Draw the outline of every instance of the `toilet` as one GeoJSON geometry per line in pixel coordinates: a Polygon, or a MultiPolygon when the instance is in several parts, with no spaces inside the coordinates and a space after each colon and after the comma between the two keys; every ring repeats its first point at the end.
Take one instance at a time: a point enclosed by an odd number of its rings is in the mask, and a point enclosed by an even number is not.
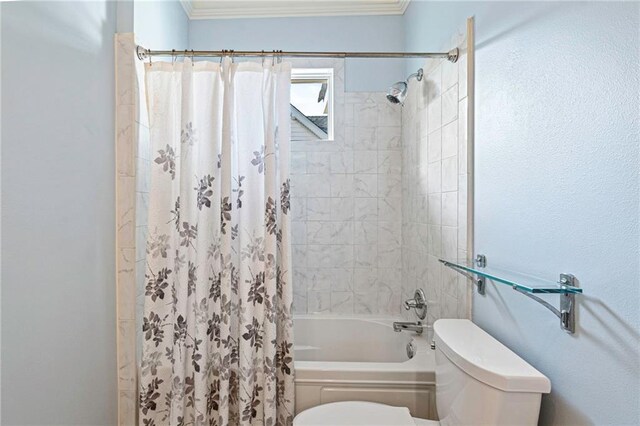
{"type": "Polygon", "coordinates": [[[298,414],[293,421],[293,426],[407,426],[510,425],[537,425],[542,394],[550,392],[550,380],[517,355],[469,320],[457,319],[442,319],[434,323],[435,356],[436,364],[436,406],[440,421],[412,418],[407,408],[362,401],[348,401],[325,404],[308,409],[298,414]]]}

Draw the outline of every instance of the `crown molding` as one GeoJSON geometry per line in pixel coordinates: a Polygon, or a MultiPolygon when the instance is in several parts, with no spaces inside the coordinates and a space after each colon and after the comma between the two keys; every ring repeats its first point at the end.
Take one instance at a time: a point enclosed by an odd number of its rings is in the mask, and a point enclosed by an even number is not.
{"type": "Polygon", "coordinates": [[[191,0],[179,0],[179,1],[183,8],[188,18],[191,19],[191,16],[193,12],[193,9],[191,0]]]}
{"type": "Polygon", "coordinates": [[[403,15],[411,0],[356,0],[346,1],[331,0],[327,1],[303,0],[264,0],[260,1],[238,0],[211,0],[207,1],[197,0],[179,0],[189,19],[223,19],[256,18],[295,17],[331,16],[376,15],[403,15]]]}

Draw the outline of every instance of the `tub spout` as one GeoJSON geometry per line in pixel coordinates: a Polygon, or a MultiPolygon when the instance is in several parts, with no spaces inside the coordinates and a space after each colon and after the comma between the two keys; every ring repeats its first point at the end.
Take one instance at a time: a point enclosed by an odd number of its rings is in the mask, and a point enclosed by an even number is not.
{"type": "Polygon", "coordinates": [[[412,331],[419,335],[422,334],[424,326],[420,321],[416,322],[393,322],[393,328],[395,332],[399,332],[404,330],[408,331],[412,331]]]}

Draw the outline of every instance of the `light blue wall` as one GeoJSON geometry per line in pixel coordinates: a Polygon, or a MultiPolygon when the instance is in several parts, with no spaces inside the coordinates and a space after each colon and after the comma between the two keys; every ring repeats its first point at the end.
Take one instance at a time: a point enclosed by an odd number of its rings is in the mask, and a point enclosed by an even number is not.
{"type": "MultiPolygon", "coordinates": [[[[207,50],[229,49],[240,50],[263,50],[342,51],[401,51],[403,46],[402,16],[349,16],[345,17],[284,18],[198,20],[191,21],[189,29],[189,48],[207,50]]],[[[405,78],[403,61],[395,60],[351,59],[346,61],[345,83],[347,91],[384,91],[396,81],[405,78]]]]}
{"type": "MultiPolygon", "coordinates": [[[[639,176],[640,168],[639,53],[640,3],[461,3],[413,2],[405,13],[406,50],[439,49],[468,16],[476,15],[475,208],[476,252],[487,254],[489,263],[555,280],[561,271],[576,274],[586,295],[578,297],[578,332],[571,337],[559,329],[558,319],[542,306],[507,288],[488,285],[486,297],[474,295],[474,321],[546,374],[552,382],[552,394],[543,400],[541,425],[627,425],[640,423],[640,359],[639,176]]],[[[548,298],[557,305],[557,297],[548,298]]]]}
{"type": "Polygon", "coordinates": [[[170,49],[183,50],[189,48],[189,20],[181,4],[176,0],[152,1],[141,1],[137,0],[133,2],[134,6],[134,15],[133,24],[137,42],[150,49],[163,50],[172,50],[170,49]]]}
{"type": "Polygon", "coordinates": [[[2,192],[2,383],[2,425],[115,425],[117,420],[116,357],[114,170],[114,73],[113,38],[116,27],[115,2],[96,1],[88,2],[2,2],[2,192]]]}

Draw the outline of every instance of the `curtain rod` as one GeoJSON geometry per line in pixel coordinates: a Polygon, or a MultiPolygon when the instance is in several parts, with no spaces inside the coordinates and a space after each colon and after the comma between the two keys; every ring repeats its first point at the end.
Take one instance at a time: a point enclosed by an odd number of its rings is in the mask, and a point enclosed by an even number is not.
{"type": "Polygon", "coordinates": [[[459,54],[458,47],[446,52],[321,52],[299,51],[284,51],[280,50],[270,51],[245,51],[223,50],[216,51],[172,50],[153,50],[147,49],[141,46],[137,46],[137,55],[140,60],[144,60],[156,56],[168,56],[175,57],[179,56],[188,57],[222,57],[226,56],[237,57],[266,57],[274,55],[282,57],[298,57],[309,58],[318,57],[341,58],[444,58],[453,63],[457,62],[459,54]]]}

